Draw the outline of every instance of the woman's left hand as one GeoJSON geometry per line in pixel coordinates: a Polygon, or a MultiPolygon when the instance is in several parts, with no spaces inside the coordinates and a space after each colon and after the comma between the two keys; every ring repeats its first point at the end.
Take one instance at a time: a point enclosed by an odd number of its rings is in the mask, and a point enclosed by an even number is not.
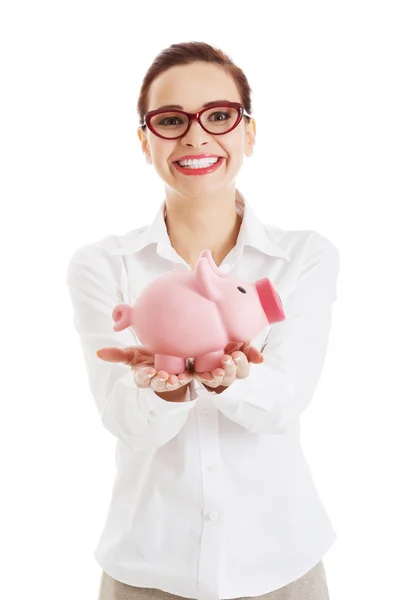
{"type": "Polygon", "coordinates": [[[262,354],[248,342],[242,343],[230,342],[224,349],[225,355],[221,362],[221,368],[217,368],[210,372],[204,372],[202,373],[194,372],[194,378],[200,382],[210,391],[220,393],[237,379],[241,379],[247,377],[250,372],[250,363],[258,364],[263,362],[264,358],[262,354]]]}

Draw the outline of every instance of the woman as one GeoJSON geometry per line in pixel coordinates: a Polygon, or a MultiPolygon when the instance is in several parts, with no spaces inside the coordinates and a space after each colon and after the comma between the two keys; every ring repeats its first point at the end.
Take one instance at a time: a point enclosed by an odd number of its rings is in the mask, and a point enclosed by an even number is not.
{"type": "Polygon", "coordinates": [[[94,556],[103,570],[98,600],[180,598],[219,599],[256,597],[279,600],[325,600],[329,597],[322,558],[337,537],[316,491],[299,440],[299,416],[309,404],[320,377],[326,353],[339,266],[339,254],[334,244],[316,231],[287,231],[260,223],[234,182],[245,156],[252,156],[256,129],[251,113],[250,88],[244,73],[222,51],[204,43],[173,44],[158,55],[144,78],[138,103],[140,122],[138,133],[143,153],[165,184],[165,198],[151,226],[134,229],[124,236],[112,235],[77,250],[69,263],[67,279],[74,309],[74,324],[79,332],[91,389],[104,425],[117,439],[117,472],[109,514],[94,556]],[[195,373],[190,366],[178,376],[154,369],[154,355],[140,345],[131,328],[113,333],[112,308],[121,301],[133,304],[136,295],[155,275],[175,269],[194,268],[201,251],[208,247],[219,269],[251,282],[268,275],[282,298],[286,317],[250,342],[227,345],[222,365],[211,373],[195,373]]]}

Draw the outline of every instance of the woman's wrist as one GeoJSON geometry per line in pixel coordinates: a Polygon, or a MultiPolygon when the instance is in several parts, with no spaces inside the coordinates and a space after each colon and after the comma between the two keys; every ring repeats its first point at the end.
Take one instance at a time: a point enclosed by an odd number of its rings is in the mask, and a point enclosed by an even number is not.
{"type": "Polygon", "coordinates": [[[167,401],[176,402],[184,402],[186,397],[187,388],[189,384],[184,384],[186,385],[182,386],[176,390],[174,390],[163,392],[159,392],[155,391],[156,394],[163,399],[167,401]]]}
{"type": "Polygon", "coordinates": [[[210,392],[214,392],[217,394],[219,394],[226,390],[226,386],[219,386],[215,388],[210,387],[203,383],[203,385],[206,389],[206,390],[210,392]]]}

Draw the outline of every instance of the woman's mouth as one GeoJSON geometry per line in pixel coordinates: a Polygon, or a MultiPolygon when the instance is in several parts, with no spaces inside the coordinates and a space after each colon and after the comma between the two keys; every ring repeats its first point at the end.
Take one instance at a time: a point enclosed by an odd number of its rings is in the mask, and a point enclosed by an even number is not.
{"type": "Polygon", "coordinates": [[[210,164],[204,167],[199,167],[190,165],[188,166],[182,166],[177,162],[172,163],[177,170],[182,173],[186,175],[201,175],[205,174],[210,173],[218,169],[222,163],[224,159],[223,157],[219,157],[217,161],[214,164],[210,164]]]}

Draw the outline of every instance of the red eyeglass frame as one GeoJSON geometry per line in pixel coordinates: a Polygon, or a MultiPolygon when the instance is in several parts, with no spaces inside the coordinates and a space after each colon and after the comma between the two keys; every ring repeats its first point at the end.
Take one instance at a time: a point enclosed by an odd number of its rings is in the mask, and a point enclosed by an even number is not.
{"type": "Polygon", "coordinates": [[[221,102],[214,105],[206,107],[195,113],[191,113],[177,109],[157,109],[146,113],[143,118],[144,122],[141,126],[143,128],[147,127],[157,136],[163,139],[173,140],[174,139],[178,139],[184,136],[190,128],[193,120],[197,121],[203,129],[203,130],[212,135],[223,135],[233,130],[240,122],[244,116],[251,118],[251,117],[245,110],[244,106],[238,102],[221,102]],[[213,108],[214,107],[227,107],[236,108],[238,111],[238,117],[235,123],[229,130],[219,133],[209,132],[203,125],[200,120],[200,116],[205,112],[213,108]],[[154,116],[165,112],[173,112],[182,114],[188,117],[188,126],[184,133],[175,137],[169,137],[163,136],[157,132],[155,130],[152,126],[150,120],[154,116]]]}

